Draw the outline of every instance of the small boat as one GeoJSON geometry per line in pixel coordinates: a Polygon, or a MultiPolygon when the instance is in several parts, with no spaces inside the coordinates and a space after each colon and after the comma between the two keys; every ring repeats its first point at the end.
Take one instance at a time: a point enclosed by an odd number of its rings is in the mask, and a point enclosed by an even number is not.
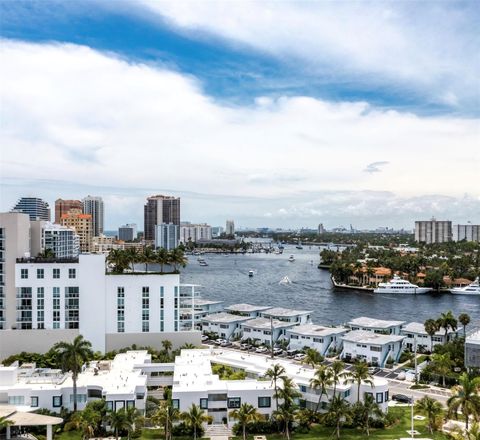
{"type": "Polygon", "coordinates": [[[289,276],[286,276],[281,279],[283,280],[280,280],[279,284],[291,284],[291,280],[287,277],[289,276]]]}
{"type": "Polygon", "coordinates": [[[208,264],[203,258],[199,258],[198,261],[200,266],[208,266],[208,264]]]}
{"type": "Polygon", "coordinates": [[[290,255],[290,257],[288,259],[289,262],[294,262],[295,260],[294,256],[292,255],[290,255]]]}
{"type": "Polygon", "coordinates": [[[253,270],[249,270],[248,275],[249,277],[253,277],[254,275],[254,271],[253,270]]]}
{"type": "Polygon", "coordinates": [[[479,277],[478,277],[474,280],[475,281],[467,286],[460,288],[455,288],[451,289],[451,293],[455,295],[479,295],[480,297],[480,284],[479,277]]]}

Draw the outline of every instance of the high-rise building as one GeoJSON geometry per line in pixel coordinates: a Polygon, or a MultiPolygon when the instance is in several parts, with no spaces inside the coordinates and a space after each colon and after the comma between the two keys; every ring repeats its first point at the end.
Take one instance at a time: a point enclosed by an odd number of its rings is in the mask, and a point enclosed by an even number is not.
{"type": "Polygon", "coordinates": [[[43,221],[32,221],[30,224],[30,253],[33,258],[47,250],[51,250],[55,259],[69,259],[78,257],[80,250],[80,239],[75,230],[68,227],[43,221]]]}
{"type": "Polygon", "coordinates": [[[68,213],[62,215],[61,222],[62,225],[71,228],[73,228],[79,237],[80,241],[80,252],[92,252],[93,224],[92,219],[92,215],[83,213],[77,209],[71,209],[68,213]]]}
{"type": "Polygon", "coordinates": [[[227,236],[233,236],[235,233],[235,228],[234,221],[232,220],[228,220],[227,219],[226,224],[225,232],[227,236]]]}
{"type": "Polygon", "coordinates": [[[465,224],[467,225],[453,225],[453,241],[460,241],[464,240],[467,241],[480,242],[480,225],[465,224]]]}
{"type": "Polygon", "coordinates": [[[322,223],[321,222],[318,226],[318,234],[320,235],[324,233],[325,233],[325,231],[324,227],[322,223]]]}
{"type": "Polygon", "coordinates": [[[82,200],[83,204],[83,213],[91,215],[92,219],[93,231],[93,236],[99,236],[103,234],[104,230],[104,203],[101,197],[91,196],[89,195],[82,200]]]}
{"type": "Polygon", "coordinates": [[[418,242],[422,242],[427,244],[440,243],[448,242],[452,240],[452,221],[437,221],[434,217],[430,220],[426,221],[415,221],[415,240],[418,242]]]}
{"type": "Polygon", "coordinates": [[[198,240],[212,240],[212,227],[206,223],[202,224],[194,224],[187,222],[181,223],[180,230],[180,242],[184,244],[188,243],[190,241],[194,243],[198,240]]]}
{"type": "Polygon", "coordinates": [[[174,224],[160,224],[155,226],[155,247],[158,248],[165,248],[163,249],[171,250],[177,247],[179,243],[179,226],[174,224]]]}
{"type": "Polygon", "coordinates": [[[83,211],[83,205],[82,201],[78,200],[71,200],[57,199],[55,202],[55,223],[60,224],[62,215],[67,213],[71,209],[79,209],[83,211]]]}
{"type": "Polygon", "coordinates": [[[39,198],[31,197],[22,197],[11,211],[17,212],[21,212],[29,215],[30,220],[39,220],[50,221],[50,211],[48,203],[43,200],[39,198]]]}
{"type": "Polygon", "coordinates": [[[147,197],[147,202],[144,207],[144,239],[148,241],[155,241],[155,226],[162,224],[172,224],[180,226],[180,198],[170,196],[158,195],[147,197]]]}
{"type": "Polygon", "coordinates": [[[225,229],[221,226],[214,226],[216,227],[212,227],[212,237],[218,238],[219,237],[223,234],[224,230],[225,229]]]}
{"type": "Polygon", "coordinates": [[[30,257],[30,221],[29,214],[14,212],[8,213],[0,213],[0,330],[13,328],[16,322],[16,294],[15,271],[16,258],[30,257]]]}
{"type": "Polygon", "coordinates": [[[124,241],[132,241],[136,239],[137,237],[137,225],[135,224],[127,224],[119,227],[118,232],[118,239],[124,241]]]}

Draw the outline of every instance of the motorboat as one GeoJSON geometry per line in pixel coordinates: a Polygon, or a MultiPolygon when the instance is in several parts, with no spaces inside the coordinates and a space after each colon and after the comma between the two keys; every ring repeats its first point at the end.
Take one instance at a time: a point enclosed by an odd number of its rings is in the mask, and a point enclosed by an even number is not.
{"type": "Polygon", "coordinates": [[[474,282],[464,287],[451,289],[451,293],[455,295],[480,295],[480,284],[479,277],[477,277],[474,281],[474,282]]]}
{"type": "Polygon", "coordinates": [[[299,250],[303,249],[303,248],[302,244],[299,240],[297,246],[296,244],[296,249],[300,249],[299,250]]]}
{"type": "Polygon", "coordinates": [[[295,260],[294,256],[292,255],[290,255],[290,257],[288,259],[289,262],[294,262],[295,260]]]}
{"type": "Polygon", "coordinates": [[[253,277],[254,275],[254,271],[253,270],[249,270],[248,275],[249,277],[253,277]]]}
{"type": "Polygon", "coordinates": [[[378,288],[374,289],[374,293],[384,293],[391,294],[389,293],[398,294],[424,294],[430,291],[432,288],[427,288],[416,286],[418,285],[413,284],[408,281],[403,279],[395,274],[393,279],[386,283],[379,283],[378,288]]]}
{"type": "Polygon", "coordinates": [[[288,276],[283,277],[280,281],[279,284],[290,284],[292,283],[288,276]]]}
{"type": "Polygon", "coordinates": [[[202,258],[203,259],[198,259],[199,265],[202,266],[208,266],[208,263],[202,258]]]}

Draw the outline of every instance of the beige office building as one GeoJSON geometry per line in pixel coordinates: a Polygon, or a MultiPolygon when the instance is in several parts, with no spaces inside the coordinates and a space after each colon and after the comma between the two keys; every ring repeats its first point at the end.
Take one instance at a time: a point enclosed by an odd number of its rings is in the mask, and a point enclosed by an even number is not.
{"type": "Polygon", "coordinates": [[[83,214],[80,209],[72,209],[67,213],[62,215],[61,220],[61,224],[75,230],[80,239],[80,252],[92,252],[93,228],[92,215],[88,214],[83,214]]]}
{"type": "Polygon", "coordinates": [[[426,221],[415,221],[415,241],[428,244],[439,243],[443,243],[452,241],[452,221],[437,221],[434,217],[430,220],[426,221]]]}

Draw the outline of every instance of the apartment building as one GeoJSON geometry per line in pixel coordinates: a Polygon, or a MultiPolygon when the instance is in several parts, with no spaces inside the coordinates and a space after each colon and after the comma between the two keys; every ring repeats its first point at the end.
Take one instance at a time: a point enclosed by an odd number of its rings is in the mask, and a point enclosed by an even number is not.
{"type": "Polygon", "coordinates": [[[62,215],[61,220],[61,225],[74,229],[76,233],[79,237],[80,247],[80,251],[85,253],[92,252],[92,241],[94,234],[93,223],[91,214],[85,214],[81,211],[77,209],[72,209],[67,213],[62,215]]]}
{"type": "Polygon", "coordinates": [[[156,238],[156,225],[165,224],[171,224],[180,226],[180,198],[170,196],[158,195],[147,197],[147,202],[144,207],[144,239],[148,241],[154,241],[156,238]]]}
{"type": "Polygon", "coordinates": [[[324,356],[328,355],[331,351],[340,351],[343,344],[342,336],[348,332],[348,329],[343,327],[329,327],[313,324],[305,324],[292,327],[286,330],[286,338],[289,342],[289,350],[302,350],[306,347],[312,348],[316,350],[324,356]]]}
{"type": "Polygon", "coordinates": [[[71,200],[57,199],[55,202],[55,224],[61,224],[61,219],[63,215],[68,213],[71,209],[75,209],[83,211],[83,205],[82,201],[78,200],[71,200]]]}
{"type": "Polygon", "coordinates": [[[39,220],[50,221],[50,209],[48,203],[40,198],[32,197],[21,197],[12,210],[14,212],[19,212],[24,213],[29,215],[30,220],[39,220]]]}
{"type": "Polygon", "coordinates": [[[386,334],[401,335],[402,326],[407,323],[405,321],[385,320],[373,318],[365,317],[359,317],[352,320],[348,322],[348,326],[352,330],[361,330],[368,331],[380,334],[386,334]]]}
{"type": "Polygon", "coordinates": [[[91,196],[89,195],[82,200],[83,208],[83,213],[91,216],[92,222],[92,232],[93,236],[98,236],[103,235],[104,231],[104,203],[102,198],[97,196],[91,196]]]}
{"type": "Polygon", "coordinates": [[[415,240],[418,242],[422,242],[426,244],[441,243],[452,241],[452,221],[439,221],[434,218],[430,220],[426,221],[415,221],[415,240]]]}
{"type": "Polygon", "coordinates": [[[459,224],[453,226],[453,241],[463,241],[480,242],[480,225],[475,225],[469,224],[463,225],[459,224]]]}
{"type": "Polygon", "coordinates": [[[195,243],[199,240],[212,240],[212,227],[206,223],[200,224],[194,224],[187,222],[183,222],[180,226],[180,243],[186,244],[190,242],[195,243]]]}

